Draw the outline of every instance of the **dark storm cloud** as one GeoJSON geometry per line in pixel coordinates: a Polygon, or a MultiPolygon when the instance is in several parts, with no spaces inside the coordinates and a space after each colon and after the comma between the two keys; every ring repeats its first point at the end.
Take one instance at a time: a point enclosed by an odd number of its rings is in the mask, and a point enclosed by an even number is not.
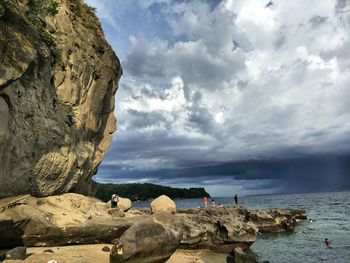
{"type": "Polygon", "coordinates": [[[319,16],[315,16],[313,17],[309,20],[309,21],[312,26],[312,27],[316,27],[324,23],[325,23],[328,18],[326,17],[319,16]]]}
{"type": "Polygon", "coordinates": [[[203,133],[212,133],[212,131],[215,126],[214,127],[212,116],[208,109],[200,106],[196,105],[191,108],[189,115],[188,120],[193,128],[200,130],[203,133]]]}
{"type": "Polygon", "coordinates": [[[286,40],[286,36],[282,34],[282,35],[279,36],[274,43],[275,48],[278,49],[282,47],[286,40]]]}
{"type": "Polygon", "coordinates": [[[335,7],[336,13],[338,10],[338,12],[342,10],[347,7],[349,7],[349,1],[347,0],[337,0],[336,3],[335,7]]]}
{"type": "MultiPolygon", "coordinates": [[[[135,180],[145,178],[153,178],[153,182],[161,181],[169,183],[171,180],[175,180],[177,184],[186,183],[197,182],[202,185],[217,183],[224,182],[233,182],[241,180],[250,181],[252,182],[246,185],[247,190],[255,189],[255,180],[266,180],[265,188],[278,186],[283,188],[284,192],[299,192],[316,190],[323,191],[342,190],[350,188],[350,154],[337,156],[332,155],[306,156],[292,159],[276,160],[259,160],[237,162],[233,163],[205,164],[201,166],[178,169],[162,169],[155,171],[134,171],[130,172],[122,171],[119,166],[111,165],[103,165],[102,168],[108,175],[105,179],[109,177],[114,178],[113,171],[117,171],[121,177],[126,176],[130,180],[135,180]],[[204,182],[209,180],[209,184],[204,182]]],[[[265,184],[259,184],[259,188],[265,184]]]]}
{"type": "Polygon", "coordinates": [[[154,111],[150,113],[145,112],[141,112],[134,110],[130,109],[128,110],[129,120],[130,124],[129,125],[137,129],[143,127],[156,126],[162,124],[160,123],[167,124],[167,120],[160,111],[154,111]]]}

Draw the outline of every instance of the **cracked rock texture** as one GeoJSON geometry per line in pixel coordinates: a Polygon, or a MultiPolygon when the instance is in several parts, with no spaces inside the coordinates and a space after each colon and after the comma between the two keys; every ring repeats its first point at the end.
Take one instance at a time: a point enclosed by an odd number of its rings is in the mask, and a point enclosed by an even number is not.
{"type": "Polygon", "coordinates": [[[116,129],[116,120],[114,116],[115,95],[122,72],[120,62],[105,39],[99,22],[92,10],[81,1],[58,0],[54,11],[48,11],[53,1],[8,0],[6,4],[6,10],[0,17],[0,197],[27,193],[36,196],[45,196],[70,192],[89,194],[94,193],[94,185],[91,180],[111,143],[113,133],[116,129]]]}

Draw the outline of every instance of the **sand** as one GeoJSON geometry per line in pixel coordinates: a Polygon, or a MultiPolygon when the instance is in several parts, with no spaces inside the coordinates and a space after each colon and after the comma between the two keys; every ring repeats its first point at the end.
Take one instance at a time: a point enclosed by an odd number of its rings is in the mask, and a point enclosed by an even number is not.
{"type": "Polygon", "coordinates": [[[224,254],[215,253],[207,250],[187,250],[179,249],[165,262],[168,263],[214,263],[212,262],[219,263],[226,263],[226,255],[224,254]]]}
{"type": "Polygon", "coordinates": [[[102,251],[103,247],[107,246],[110,248],[113,246],[109,244],[96,244],[94,245],[81,245],[73,246],[51,247],[31,247],[27,249],[27,258],[24,260],[6,260],[3,262],[10,263],[45,263],[51,260],[55,260],[59,263],[109,263],[109,252],[102,251]],[[42,251],[50,249],[55,253],[48,253],[42,251]]]}
{"type": "MultiPolygon", "coordinates": [[[[5,260],[4,263],[45,263],[51,260],[55,260],[59,263],[109,263],[109,252],[102,251],[103,247],[107,246],[111,249],[112,245],[108,244],[98,244],[94,245],[77,245],[73,246],[51,247],[29,247],[27,250],[27,258],[24,260],[5,260]],[[45,252],[43,251],[51,249],[54,253],[45,252]]],[[[219,263],[226,263],[226,256],[223,254],[214,253],[207,250],[186,250],[178,249],[165,263],[210,263],[214,262],[219,263]]]]}

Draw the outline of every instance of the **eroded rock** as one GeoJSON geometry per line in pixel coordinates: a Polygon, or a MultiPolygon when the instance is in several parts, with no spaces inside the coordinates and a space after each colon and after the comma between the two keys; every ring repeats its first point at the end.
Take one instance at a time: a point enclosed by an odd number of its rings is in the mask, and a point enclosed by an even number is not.
{"type": "Polygon", "coordinates": [[[122,71],[119,61],[105,39],[99,22],[94,13],[83,5],[81,9],[77,9],[75,2],[67,0],[58,1],[59,5],[55,16],[45,10],[50,0],[39,1],[42,8],[39,19],[35,6],[28,4],[29,0],[19,1],[9,0],[6,12],[0,19],[0,142],[0,197],[28,193],[34,196],[45,196],[69,192],[77,192],[87,194],[94,192],[94,185],[90,179],[94,174],[112,140],[112,134],[116,128],[116,121],[114,116],[115,94],[122,71]],[[41,22],[37,25],[31,23],[36,19],[41,22]],[[31,15],[31,20],[25,17],[31,15]]]}
{"type": "Polygon", "coordinates": [[[181,248],[205,248],[210,249],[216,252],[225,253],[229,253],[237,247],[249,248],[252,243],[256,240],[258,229],[253,223],[245,221],[240,208],[234,207],[226,207],[222,208],[202,209],[178,209],[176,217],[180,219],[183,224],[183,237],[181,241],[181,248]]]}
{"type": "Polygon", "coordinates": [[[142,215],[138,218],[115,218],[109,214],[106,208],[100,205],[100,200],[76,194],[69,193],[57,196],[52,196],[44,198],[37,198],[31,197],[27,198],[27,203],[9,207],[0,213],[0,240],[6,240],[6,242],[0,242],[0,248],[10,248],[24,244],[27,246],[55,246],[77,244],[84,244],[109,243],[114,239],[119,237],[132,225],[139,220],[143,220],[142,215]],[[86,214],[92,215],[90,219],[86,218],[86,214]]]}

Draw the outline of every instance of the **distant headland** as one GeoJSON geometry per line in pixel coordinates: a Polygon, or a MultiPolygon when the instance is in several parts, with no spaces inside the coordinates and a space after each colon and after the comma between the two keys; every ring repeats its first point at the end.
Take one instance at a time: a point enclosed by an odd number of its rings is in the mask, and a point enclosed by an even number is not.
{"type": "Polygon", "coordinates": [[[129,184],[113,184],[98,184],[98,189],[96,193],[96,197],[104,201],[110,201],[111,195],[115,193],[119,195],[130,199],[134,201],[140,200],[141,201],[153,199],[161,195],[166,195],[173,199],[183,199],[187,198],[210,197],[210,194],[203,188],[176,188],[165,186],[148,183],[139,184],[135,183],[129,184]]]}

